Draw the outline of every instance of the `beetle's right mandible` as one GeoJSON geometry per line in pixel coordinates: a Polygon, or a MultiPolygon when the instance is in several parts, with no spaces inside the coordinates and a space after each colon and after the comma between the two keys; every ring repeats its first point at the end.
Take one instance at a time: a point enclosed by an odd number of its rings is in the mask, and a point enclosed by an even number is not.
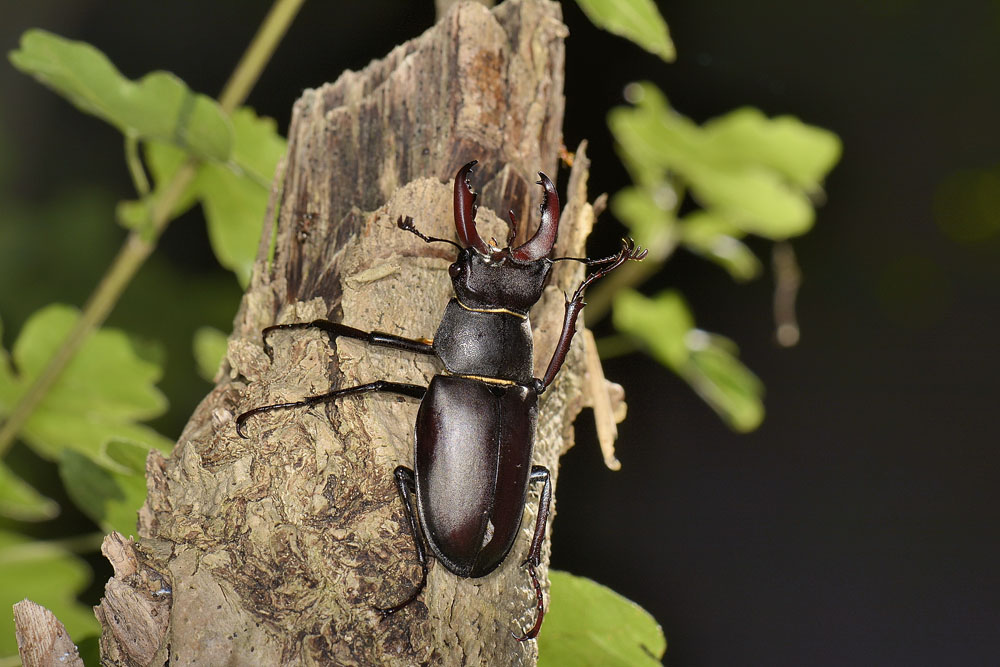
{"type": "Polygon", "coordinates": [[[477,207],[475,206],[476,195],[472,189],[469,180],[472,170],[478,161],[474,160],[461,168],[456,175],[454,187],[454,213],[457,233],[462,246],[469,248],[473,248],[485,256],[490,254],[489,248],[477,231],[475,221],[477,207]]]}

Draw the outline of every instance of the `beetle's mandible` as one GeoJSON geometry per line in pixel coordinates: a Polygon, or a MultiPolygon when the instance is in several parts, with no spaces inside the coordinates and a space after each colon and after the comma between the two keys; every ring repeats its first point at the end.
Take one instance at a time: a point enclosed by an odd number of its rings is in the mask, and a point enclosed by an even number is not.
{"type": "MultiPolygon", "coordinates": [[[[454,217],[459,242],[422,235],[409,217],[398,219],[398,226],[428,242],[447,242],[458,247],[458,257],[448,270],[455,289],[432,343],[379,332],[368,332],[327,320],[275,325],[262,330],[265,352],[272,354],[267,338],[272,332],[316,328],[332,337],[345,336],[376,345],[437,357],[445,370],[433,377],[429,387],[381,380],[305,398],[299,401],[256,407],[236,417],[236,429],[244,438],[247,419],[272,410],[309,406],[367,392],[388,392],[420,399],[415,431],[414,468],[396,467],[394,475],[422,568],[422,579],[411,596],[393,606],[375,609],[387,617],[414,601],[426,585],[428,566],[426,547],[451,572],[462,577],[483,577],[498,567],[510,553],[520,528],[529,482],[543,483],[535,529],[525,562],[538,600],[534,625],[516,639],[523,641],[537,636],[544,614],[544,600],[537,573],[551,498],[551,483],[548,468],[531,464],[539,396],[553,382],[569,350],[587,286],[630,260],[642,260],[647,253],[625,238],[619,253],[603,259],[550,258],[557,236],[560,200],[551,181],[539,171],[544,194],[539,228],[532,238],[518,247],[497,248],[481,239],[475,224],[476,198],[468,180],[476,161],[459,169],[454,183],[454,217]],[[533,377],[532,332],[527,313],[540,298],[554,261],[577,260],[597,268],[567,300],[562,332],[543,378],[533,377]]],[[[516,223],[511,211],[508,245],[514,241],[516,223]]]]}

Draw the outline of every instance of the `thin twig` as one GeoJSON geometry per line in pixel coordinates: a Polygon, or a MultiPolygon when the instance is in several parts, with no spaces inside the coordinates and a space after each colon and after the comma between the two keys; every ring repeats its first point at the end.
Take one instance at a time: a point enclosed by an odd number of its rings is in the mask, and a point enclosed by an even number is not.
{"type": "Polygon", "coordinates": [[[782,347],[791,347],[797,344],[800,338],[800,331],[796,313],[796,303],[798,291],[801,284],[802,276],[793,247],[789,241],[774,244],[772,252],[772,265],[775,277],[775,285],[773,301],[776,340],[782,347]]]}

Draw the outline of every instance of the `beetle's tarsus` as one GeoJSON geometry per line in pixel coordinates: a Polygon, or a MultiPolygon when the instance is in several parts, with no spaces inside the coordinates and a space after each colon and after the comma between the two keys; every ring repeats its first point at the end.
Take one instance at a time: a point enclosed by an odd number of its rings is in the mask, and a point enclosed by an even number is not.
{"type": "Polygon", "coordinates": [[[544,608],[544,599],[541,586],[536,574],[535,568],[536,564],[533,558],[528,558],[522,565],[527,565],[536,595],[536,619],[532,627],[519,636],[511,632],[512,635],[517,641],[522,642],[536,638],[540,630],[545,613],[544,608]]]}
{"type": "Polygon", "coordinates": [[[426,586],[428,571],[428,566],[425,561],[422,565],[422,573],[421,580],[416,589],[408,598],[397,604],[390,607],[380,607],[376,605],[372,606],[373,610],[380,614],[381,618],[384,620],[416,601],[416,600],[423,591],[426,586]]]}
{"type": "Polygon", "coordinates": [[[426,586],[427,574],[427,564],[422,565],[421,579],[412,593],[405,599],[393,605],[386,607],[382,607],[378,605],[372,605],[373,610],[377,612],[385,619],[415,602],[426,586]]]}

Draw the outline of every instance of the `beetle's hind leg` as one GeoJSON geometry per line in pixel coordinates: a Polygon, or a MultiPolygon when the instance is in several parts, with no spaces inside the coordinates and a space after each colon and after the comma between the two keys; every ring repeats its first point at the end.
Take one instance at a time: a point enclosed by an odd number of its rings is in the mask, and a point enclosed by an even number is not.
{"type": "Polygon", "coordinates": [[[534,465],[531,471],[529,482],[544,482],[540,497],[535,529],[527,557],[521,566],[527,566],[536,595],[536,620],[532,627],[521,636],[513,635],[518,641],[524,641],[535,638],[538,634],[544,617],[544,599],[541,585],[537,577],[535,568],[540,564],[541,556],[541,549],[550,508],[552,494],[550,472],[546,467],[534,465]]]}
{"type": "Polygon", "coordinates": [[[383,381],[378,381],[370,383],[334,390],[323,394],[307,397],[298,401],[274,404],[254,408],[239,415],[236,419],[236,431],[243,439],[248,437],[243,429],[246,422],[251,416],[274,410],[310,406],[321,403],[330,402],[346,396],[371,392],[381,392],[394,393],[420,399],[426,394],[427,388],[420,385],[383,381]]]}
{"type": "Polygon", "coordinates": [[[414,471],[404,466],[398,466],[394,472],[394,476],[398,492],[408,520],[413,537],[419,563],[422,569],[421,580],[413,593],[407,598],[399,603],[389,607],[374,606],[375,611],[379,612],[385,619],[415,601],[426,585],[428,573],[428,561],[424,543],[413,507],[413,503],[416,486],[414,471]]]}

